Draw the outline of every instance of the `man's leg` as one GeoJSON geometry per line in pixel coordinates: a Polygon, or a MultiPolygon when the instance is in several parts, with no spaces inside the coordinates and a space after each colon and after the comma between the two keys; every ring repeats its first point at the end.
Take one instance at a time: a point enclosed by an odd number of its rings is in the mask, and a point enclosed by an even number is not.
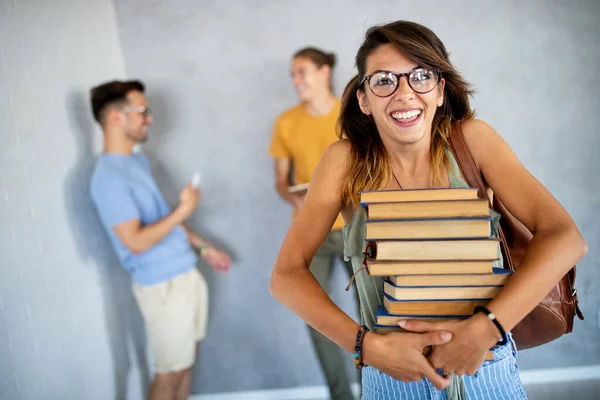
{"type": "Polygon", "coordinates": [[[198,302],[197,298],[198,274],[197,270],[193,269],[168,281],[146,287],[134,285],[134,295],[144,318],[157,372],[153,381],[149,395],[150,400],[176,400],[187,397],[190,389],[191,369],[194,363],[196,352],[197,318],[198,302]]]}
{"type": "Polygon", "coordinates": [[[179,400],[178,396],[178,389],[181,384],[183,375],[182,372],[174,372],[170,373],[157,373],[155,376],[150,389],[149,396],[149,400],[179,400]]]}
{"type": "Polygon", "coordinates": [[[191,376],[192,368],[189,368],[181,372],[181,380],[180,380],[176,398],[176,400],[184,400],[188,399],[191,387],[191,376]]]}
{"type": "MultiPolygon", "coordinates": [[[[353,398],[351,388],[345,370],[345,360],[343,356],[343,350],[336,344],[309,326],[310,336],[318,358],[330,390],[330,395],[332,400],[347,400],[353,398]]],[[[334,254],[330,234],[325,241],[315,256],[310,266],[310,270],[326,292],[328,292],[334,254]]]]}

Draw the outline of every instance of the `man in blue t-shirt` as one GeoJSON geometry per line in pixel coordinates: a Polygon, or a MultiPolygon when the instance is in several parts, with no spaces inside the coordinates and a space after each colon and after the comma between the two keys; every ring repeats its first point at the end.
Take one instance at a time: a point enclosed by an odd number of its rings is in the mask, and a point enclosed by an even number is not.
{"type": "Polygon", "coordinates": [[[198,253],[216,270],[229,271],[230,258],[182,224],[194,211],[200,200],[200,190],[189,183],[181,192],[179,205],[173,210],[169,208],[151,174],[147,159],[141,153],[133,153],[134,144],[146,141],[148,127],[152,122],[142,83],[137,81],[122,82],[114,81],[92,88],[91,100],[94,117],[104,131],[104,152],[97,163],[91,183],[91,196],[122,265],[131,274],[134,295],[144,318],[150,340],[156,372],[149,394],[149,399],[185,399],[190,392],[191,370],[196,356],[196,343],[205,337],[208,307],[208,293],[205,281],[196,267],[198,253]]]}

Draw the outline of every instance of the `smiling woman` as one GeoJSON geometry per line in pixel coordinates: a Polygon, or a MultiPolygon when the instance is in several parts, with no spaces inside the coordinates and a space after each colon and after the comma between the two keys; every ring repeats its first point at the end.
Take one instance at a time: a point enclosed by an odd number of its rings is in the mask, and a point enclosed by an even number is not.
{"type": "Polygon", "coordinates": [[[570,216],[552,196],[522,165],[506,142],[485,122],[474,119],[469,103],[470,87],[450,63],[445,46],[431,30],[416,23],[399,21],[370,29],[356,56],[358,74],[347,86],[343,96],[339,124],[342,140],[329,146],[322,158],[311,181],[311,188],[281,248],[271,280],[271,293],[314,328],[356,356],[358,369],[362,369],[363,399],[457,399],[526,398],[516,367],[516,351],[510,332],[587,251],[586,244],[570,216]],[[449,143],[450,132],[454,123],[461,124],[468,145],[487,185],[517,219],[535,234],[519,269],[484,310],[467,319],[440,322],[404,321],[400,324],[406,332],[382,335],[371,332],[382,296],[382,279],[359,272],[356,277],[363,327],[354,321],[333,303],[308,271],[308,266],[340,211],[346,221],[344,255],[351,260],[354,271],[361,269],[365,247],[366,212],[358,204],[360,191],[468,187],[459,171],[449,143]],[[493,360],[484,362],[488,349],[494,347],[493,360]],[[426,359],[423,348],[436,346],[426,359]]]}

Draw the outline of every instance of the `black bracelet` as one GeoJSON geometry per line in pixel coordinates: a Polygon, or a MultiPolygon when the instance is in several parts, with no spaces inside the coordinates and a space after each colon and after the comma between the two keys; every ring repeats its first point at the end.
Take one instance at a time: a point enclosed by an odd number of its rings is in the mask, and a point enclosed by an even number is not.
{"type": "Polygon", "coordinates": [[[355,348],[354,358],[354,362],[357,369],[362,369],[365,365],[362,358],[362,342],[366,334],[369,330],[367,326],[363,325],[359,329],[357,333],[355,348]]]}
{"type": "Polygon", "coordinates": [[[505,330],[492,312],[484,306],[479,305],[474,308],[473,314],[477,314],[478,312],[482,312],[486,314],[488,319],[496,326],[499,331],[501,335],[501,340],[497,342],[497,345],[500,346],[506,345],[508,343],[508,339],[505,330]]]}

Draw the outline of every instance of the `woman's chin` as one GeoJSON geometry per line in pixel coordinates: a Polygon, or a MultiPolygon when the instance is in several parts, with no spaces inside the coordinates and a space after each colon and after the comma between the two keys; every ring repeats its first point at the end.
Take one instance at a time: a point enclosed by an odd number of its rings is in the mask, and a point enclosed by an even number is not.
{"type": "Polygon", "coordinates": [[[421,130],[410,130],[404,129],[400,131],[398,129],[390,136],[395,143],[400,145],[407,146],[411,146],[423,141],[427,135],[421,130]]]}

